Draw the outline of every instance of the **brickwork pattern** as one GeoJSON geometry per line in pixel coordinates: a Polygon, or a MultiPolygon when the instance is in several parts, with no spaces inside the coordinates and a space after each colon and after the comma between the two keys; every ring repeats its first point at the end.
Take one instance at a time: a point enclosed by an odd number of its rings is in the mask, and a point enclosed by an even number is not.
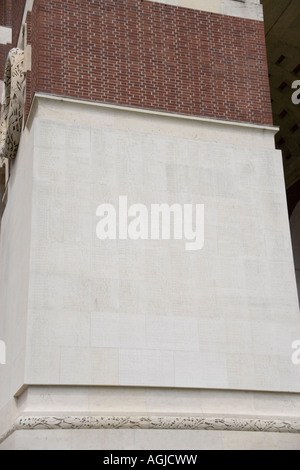
{"type": "Polygon", "coordinates": [[[249,20],[139,0],[50,0],[35,0],[33,11],[28,17],[29,41],[32,45],[32,72],[28,75],[26,112],[36,91],[81,99],[213,118],[271,125],[272,117],[263,22],[249,20]]]}

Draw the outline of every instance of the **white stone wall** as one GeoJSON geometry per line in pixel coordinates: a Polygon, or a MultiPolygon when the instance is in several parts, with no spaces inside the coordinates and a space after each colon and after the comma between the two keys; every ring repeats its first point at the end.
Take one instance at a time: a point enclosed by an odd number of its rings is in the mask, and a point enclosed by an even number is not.
{"type": "Polygon", "coordinates": [[[194,387],[298,391],[300,373],[291,362],[291,345],[300,327],[280,153],[273,150],[273,134],[271,130],[129,111],[42,99],[33,124],[35,136],[30,278],[26,383],[39,383],[194,387]],[[96,207],[103,203],[118,204],[119,195],[127,195],[129,203],[142,203],[148,206],[152,203],[205,203],[205,249],[197,252],[186,252],[182,241],[101,241],[96,238],[96,207]]]}
{"type": "Polygon", "coordinates": [[[34,133],[26,130],[23,134],[21,139],[18,157],[10,166],[11,175],[9,183],[7,203],[1,220],[0,231],[0,339],[6,343],[6,365],[0,365],[0,409],[24,384],[27,337],[26,332],[27,328],[28,300],[30,248],[31,242],[31,222],[33,171],[34,133]]]}
{"type": "MultiPolygon", "coordinates": [[[[2,422],[11,423],[22,413],[23,384],[160,388],[159,415],[169,401],[168,390],[174,387],[183,390],[182,401],[186,403],[185,389],[202,389],[266,391],[266,404],[272,402],[272,392],[300,392],[300,367],[292,364],[292,342],[300,338],[300,321],[280,151],[274,151],[273,129],[269,128],[79,102],[37,95],[31,113],[28,127],[22,136],[19,153],[12,167],[7,206],[1,224],[0,259],[0,339],[6,341],[8,364],[0,367],[2,417],[7,414],[5,406],[18,391],[20,397],[2,422]],[[129,203],[205,204],[205,245],[202,251],[187,252],[183,241],[100,241],[96,236],[96,208],[103,203],[117,204],[120,195],[127,195],[129,203]]],[[[169,430],[120,431],[122,446],[146,445],[143,440],[152,435],[154,447],[160,434],[170,440],[169,430]]],[[[31,431],[18,430],[2,443],[2,448],[26,446],[31,431]]],[[[271,433],[265,438],[275,445],[299,445],[298,435],[271,438],[271,433]]],[[[234,445],[229,434],[216,431],[211,442],[214,447],[234,445]]],[[[112,443],[106,429],[87,431],[102,437],[109,447],[112,443]]],[[[60,431],[40,431],[41,447],[49,436],[60,436],[60,431]]],[[[252,413],[245,401],[240,415],[261,417],[264,412],[252,413]]],[[[37,414],[56,414],[58,402],[55,398],[52,410],[42,406],[37,414]]],[[[81,432],[65,430],[64,439],[80,439],[81,432]]],[[[265,418],[276,418],[281,407],[276,405],[265,418]]],[[[82,400],[80,415],[93,412],[82,400]]],[[[199,430],[203,445],[208,446],[209,435],[199,430]]],[[[217,407],[211,402],[208,413],[217,413],[217,407]]],[[[65,413],[76,414],[76,407],[69,406],[65,413]]],[[[250,435],[254,446],[258,445],[257,436],[250,435]]],[[[36,414],[34,409],[27,409],[26,413],[36,414]]],[[[294,416],[287,412],[281,419],[294,416]]],[[[71,395],[77,390],[70,387],[71,395]]]]}
{"type": "Polygon", "coordinates": [[[0,44],[5,44],[3,45],[10,44],[12,41],[12,28],[4,26],[0,26],[0,44]]]}
{"type": "Polygon", "coordinates": [[[296,275],[299,300],[300,298],[300,203],[298,203],[291,217],[291,230],[293,249],[295,267],[296,271],[296,275]]]}
{"type": "Polygon", "coordinates": [[[226,15],[262,21],[263,19],[263,12],[262,7],[260,4],[260,0],[149,0],[151,1],[164,4],[205,11],[226,15]]]}

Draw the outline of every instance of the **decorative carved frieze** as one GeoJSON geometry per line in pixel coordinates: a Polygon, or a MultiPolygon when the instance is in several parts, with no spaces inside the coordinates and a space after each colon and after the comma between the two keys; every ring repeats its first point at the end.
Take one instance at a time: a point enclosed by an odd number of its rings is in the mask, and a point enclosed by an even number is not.
{"type": "Polygon", "coordinates": [[[26,75],[24,63],[24,51],[18,48],[14,48],[9,52],[6,63],[4,81],[4,97],[1,110],[0,133],[0,166],[2,166],[5,159],[11,159],[15,158],[18,148],[22,127],[24,105],[25,83],[25,77],[26,75]]]}
{"type": "Polygon", "coordinates": [[[142,429],[147,430],[151,429],[170,430],[198,430],[263,432],[284,433],[300,433],[300,420],[280,420],[266,419],[234,418],[223,418],[211,417],[207,418],[199,417],[182,417],[160,416],[151,417],[143,416],[136,416],[132,417],[126,416],[67,416],[63,417],[45,416],[21,416],[15,422],[11,428],[4,434],[0,438],[0,444],[15,431],[22,430],[53,430],[88,429],[92,430],[99,429],[142,429]]]}

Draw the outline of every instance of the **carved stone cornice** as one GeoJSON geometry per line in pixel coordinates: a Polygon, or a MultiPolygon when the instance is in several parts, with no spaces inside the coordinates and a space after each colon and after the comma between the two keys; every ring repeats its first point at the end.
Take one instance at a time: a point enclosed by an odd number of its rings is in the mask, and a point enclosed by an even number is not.
{"type": "Polygon", "coordinates": [[[89,430],[106,429],[136,429],[151,430],[199,430],[222,431],[236,431],[284,433],[300,433],[300,419],[296,420],[283,420],[240,418],[221,418],[213,417],[205,418],[197,417],[145,416],[68,416],[61,417],[48,416],[20,416],[11,427],[9,430],[0,436],[0,443],[9,437],[13,432],[23,430],[68,430],[85,429],[89,430]]]}

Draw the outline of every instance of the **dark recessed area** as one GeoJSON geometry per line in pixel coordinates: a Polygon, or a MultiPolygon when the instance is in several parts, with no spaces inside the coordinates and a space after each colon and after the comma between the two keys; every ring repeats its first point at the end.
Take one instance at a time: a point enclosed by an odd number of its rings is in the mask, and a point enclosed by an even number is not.
{"type": "Polygon", "coordinates": [[[296,124],[290,129],[292,133],[295,133],[299,128],[300,127],[296,124]]]}
{"type": "Polygon", "coordinates": [[[288,86],[286,82],[284,82],[286,81],[282,82],[278,88],[278,89],[282,91],[288,86]]]}
{"type": "Polygon", "coordinates": [[[296,76],[300,71],[300,64],[298,64],[293,71],[294,74],[295,72],[296,76]]]}
{"type": "Polygon", "coordinates": [[[276,62],[277,65],[278,63],[278,65],[282,63],[284,61],[285,57],[284,55],[281,55],[276,62]]]}
{"type": "Polygon", "coordinates": [[[284,119],[287,114],[288,114],[286,110],[283,110],[279,115],[280,118],[283,119],[284,119]]]}

